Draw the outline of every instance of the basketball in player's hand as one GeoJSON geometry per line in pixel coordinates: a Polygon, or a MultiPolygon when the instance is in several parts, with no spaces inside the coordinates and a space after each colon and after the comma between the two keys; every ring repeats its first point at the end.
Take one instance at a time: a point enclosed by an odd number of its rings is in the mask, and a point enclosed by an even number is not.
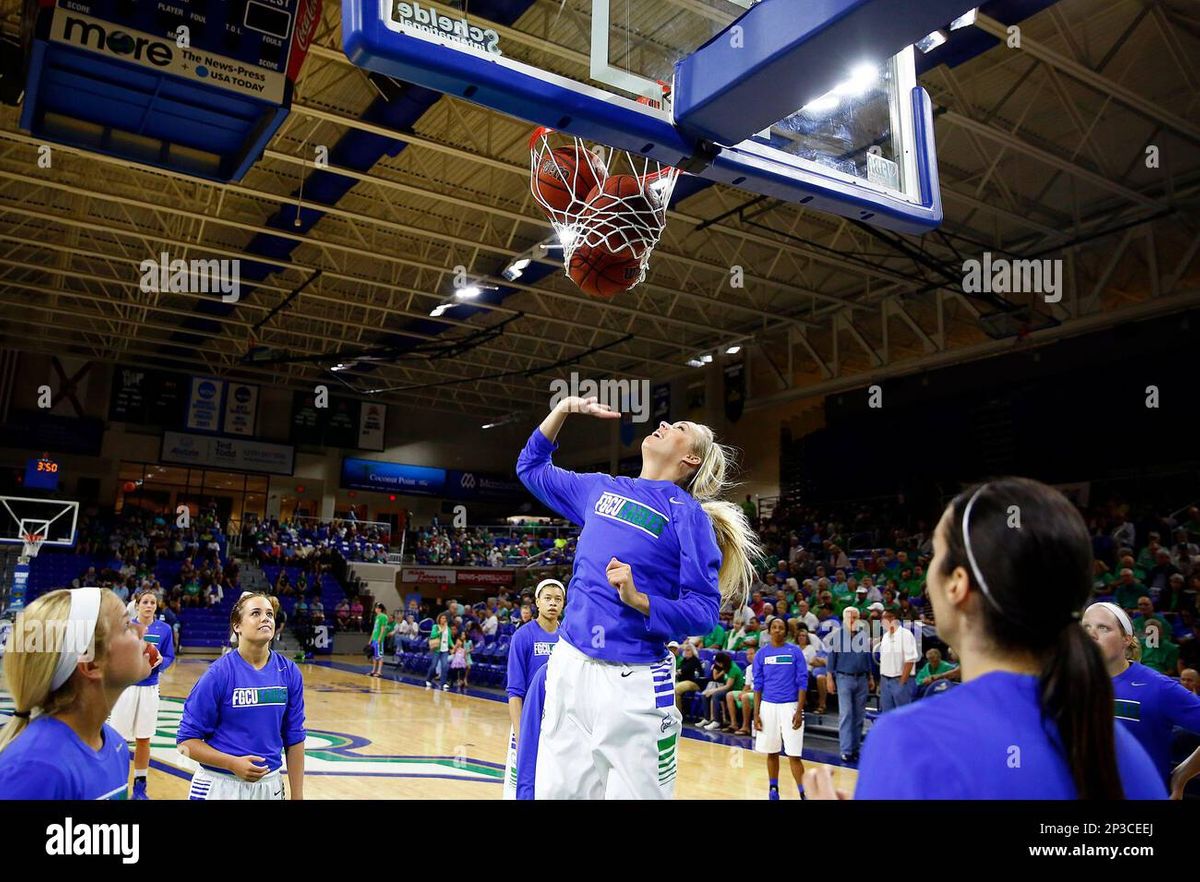
{"type": "Polygon", "coordinates": [[[537,164],[533,171],[531,189],[550,219],[558,223],[569,223],[568,211],[574,201],[579,209],[588,195],[597,188],[605,173],[603,162],[598,156],[577,144],[572,146],[559,147],[538,155],[537,164]]]}
{"type": "Polygon", "coordinates": [[[590,296],[609,299],[635,286],[641,278],[641,258],[626,249],[613,253],[603,246],[584,243],[576,248],[568,264],[568,275],[580,289],[590,296]]]}
{"type": "Polygon", "coordinates": [[[152,669],[158,665],[161,661],[161,655],[157,649],[153,644],[146,644],[146,654],[150,662],[152,669]]]}

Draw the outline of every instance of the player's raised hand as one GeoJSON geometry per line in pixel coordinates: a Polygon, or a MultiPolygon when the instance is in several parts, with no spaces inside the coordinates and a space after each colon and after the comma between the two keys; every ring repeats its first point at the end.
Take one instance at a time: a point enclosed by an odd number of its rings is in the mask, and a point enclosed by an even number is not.
{"type": "Polygon", "coordinates": [[[598,398],[594,396],[590,397],[569,396],[561,400],[557,408],[566,413],[577,413],[607,419],[620,418],[621,414],[606,404],[599,403],[598,398]]]}

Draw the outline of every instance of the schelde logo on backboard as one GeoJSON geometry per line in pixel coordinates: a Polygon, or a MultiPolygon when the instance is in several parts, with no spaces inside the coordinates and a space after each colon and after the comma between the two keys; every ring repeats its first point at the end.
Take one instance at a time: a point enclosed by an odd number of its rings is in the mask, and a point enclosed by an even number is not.
{"type": "Polygon", "coordinates": [[[490,28],[485,29],[471,24],[464,15],[453,19],[428,3],[402,0],[383,0],[392,4],[391,20],[405,29],[444,38],[493,55],[501,55],[498,32],[490,28]]]}

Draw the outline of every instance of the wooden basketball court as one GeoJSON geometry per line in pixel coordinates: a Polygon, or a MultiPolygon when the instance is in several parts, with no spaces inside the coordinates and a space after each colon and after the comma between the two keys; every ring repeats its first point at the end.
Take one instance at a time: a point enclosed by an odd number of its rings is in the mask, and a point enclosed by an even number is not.
{"type": "MultiPolygon", "coordinates": [[[[308,799],[499,799],[509,722],[506,705],[502,701],[434,690],[385,678],[370,678],[360,656],[334,656],[332,662],[302,664],[308,729],[305,794],[308,799]]],[[[677,793],[679,799],[763,799],[766,792],[765,759],[749,750],[685,736],[681,741],[677,793]]],[[[208,666],[209,658],[184,656],[162,676],[159,731],[153,742],[149,788],[152,798],[184,799],[187,795],[191,765],[173,747],[184,698],[208,666]]],[[[852,790],[857,772],[832,765],[836,785],[852,790]]],[[[781,798],[797,798],[785,762],[781,771],[781,798]]],[[[11,710],[10,701],[0,711],[11,710]]]]}

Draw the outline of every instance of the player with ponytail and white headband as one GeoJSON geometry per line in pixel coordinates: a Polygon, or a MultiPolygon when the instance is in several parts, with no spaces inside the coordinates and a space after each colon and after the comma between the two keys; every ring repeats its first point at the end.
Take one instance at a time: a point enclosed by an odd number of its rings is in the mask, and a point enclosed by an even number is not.
{"type": "MultiPolygon", "coordinates": [[[[1113,688],[1101,654],[1080,625],[1081,609],[1092,588],[1092,547],[1088,529],[1075,507],[1057,490],[1026,478],[1001,478],[962,492],[949,504],[935,530],[927,583],[939,637],[953,647],[961,661],[961,687],[889,712],[878,718],[864,746],[854,797],[872,799],[1162,799],[1167,795],[1149,757],[1129,732],[1113,721],[1113,688]]],[[[805,774],[808,799],[846,797],[835,790],[827,767],[805,774]]]]}
{"type": "Polygon", "coordinates": [[[739,609],[748,592],[759,547],[740,506],[720,499],[732,455],[705,426],[690,422],[662,423],[641,441],[642,467],[638,478],[570,472],[551,463],[556,437],[569,412],[616,420],[620,414],[593,398],[568,397],[561,400],[531,436],[517,462],[517,474],[535,498],[582,527],[569,586],[573,611],[560,628],[560,639],[546,667],[546,691],[536,767],[536,799],[626,798],[661,799],[674,796],[677,745],[683,722],[674,695],[674,661],[666,642],[712,631],[724,599],[739,609]]]}
{"type": "Polygon", "coordinates": [[[156,730],[159,705],[159,679],[175,660],[173,628],[157,618],[158,598],[150,588],[143,588],[138,591],[132,604],[135,610],[135,622],[145,642],[155,648],[149,653],[151,660],[151,673],[147,678],[124,691],[113,710],[109,722],[128,742],[134,742],[134,785],[132,799],[137,800],[148,799],[147,784],[150,756],[150,740],[156,730]]]}
{"type": "Polygon", "coordinates": [[[273,599],[262,593],[244,592],[231,610],[230,625],[237,640],[237,648],[214,661],[196,683],[186,701],[176,740],[181,751],[201,765],[192,778],[189,794],[190,800],[277,800],[287,798],[280,773],[285,752],[291,800],[303,799],[305,723],[303,679],[295,663],[270,648],[275,635],[273,599]]]}
{"type": "Polygon", "coordinates": [[[0,800],[87,800],[127,798],[130,757],[124,738],[105,722],[123,691],[150,675],[150,651],[119,597],[110,590],[87,587],[49,592],[35,601],[16,618],[4,660],[5,681],[15,704],[14,716],[0,731],[0,800]]]}
{"type": "Polygon", "coordinates": [[[1167,782],[1172,799],[1182,799],[1186,784],[1200,773],[1200,748],[1177,767],[1172,767],[1171,755],[1174,726],[1200,735],[1200,699],[1175,680],[1139,663],[1140,646],[1134,634],[1134,627],[1125,611],[1114,603],[1098,602],[1089,606],[1083,617],[1083,629],[1097,643],[1112,681],[1117,721],[1140,743],[1156,766],[1160,780],[1167,782]]]}
{"type": "Polygon", "coordinates": [[[517,759],[522,710],[529,684],[534,674],[547,663],[558,639],[559,624],[565,603],[565,587],[558,579],[543,579],[536,587],[534,595],[537,612],[536,618],[520,627],[511,639],[508,656],[506,688],[511,723],[503,788],[503,799],[517,799],[517,759]]]}

